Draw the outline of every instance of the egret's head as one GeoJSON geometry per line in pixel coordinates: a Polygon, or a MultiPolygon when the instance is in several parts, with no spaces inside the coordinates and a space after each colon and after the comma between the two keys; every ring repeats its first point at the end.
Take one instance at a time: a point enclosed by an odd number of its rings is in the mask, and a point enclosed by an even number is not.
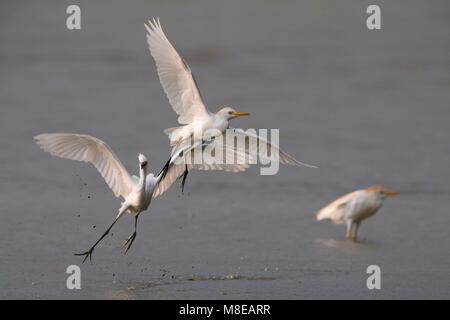
{"type": "Polygon", "coordinates": [[[146,168],[147,164],[147,159],[143,154],[139,154],[138,158],[139,160],[140,169],[142,170],[146,168]]]}
{"type": "Polygon", "coordinates": [[[244,112],[239,112],[234,109],[230,107],[224,107],[217,112],[215,113],[222,116],[229,120],[237,117],[242,116],[250,115],[250,113],[244,112]]]}
{"type": "Polygon", "coordinates": [[[397,195],[400,193],[393,191],[389,191],[384,189],[380,186],[372,186],[368,188],[367,187],[366,192],[367,192],[383,199],[387,197],[388,196],[392,196],[397,195]]]}

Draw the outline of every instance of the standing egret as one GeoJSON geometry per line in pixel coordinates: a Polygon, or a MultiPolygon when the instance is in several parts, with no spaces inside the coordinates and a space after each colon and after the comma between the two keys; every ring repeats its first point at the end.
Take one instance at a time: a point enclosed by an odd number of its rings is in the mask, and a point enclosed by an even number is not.
{"type": "Polygon", "coordinates": [[[338,224],[346,224],[347,228],[346,237],[351,238],[356,241],[358,231],[361,221],[366,219],[375,214],[381,207],[385,198],[388,196],[398,195],[398,192],[384,190],[381,186],[371,186],[369,188],[352,192],[341,197],[331,203],[316,213],[317,220],[329,219],[338,224]],[[351,233],[354,226],[353,235],[351,233]]]}

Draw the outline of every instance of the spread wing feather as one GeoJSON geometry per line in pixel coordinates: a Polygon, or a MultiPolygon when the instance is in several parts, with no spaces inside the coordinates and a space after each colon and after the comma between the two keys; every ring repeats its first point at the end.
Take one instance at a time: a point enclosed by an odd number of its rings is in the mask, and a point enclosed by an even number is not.
{"type": "Polygon", "coordinates": [[[133,187],[134,183],[128,172],[117,157],[106,143],[94,137],[86,135],[67,133],[49,133],[38,135],[34,137],[37,143],[44,150],[55,156],[72,160],[92,163],[102,176],[117,198],[120,196],[125,197],[130,193],[133,187]]]}
{"type": "Polygon", "coordinates": [[[153,195],[153,199],[167,191],[174,182],[184,174],[186,170],[219,170],[235,172],[241,172],[246,170],[251,162],[251,156],[244,152],[240,152],[232,148],[220,144],[213,140],[214,141],[204,142],[200,145],[199,141],[192,146],[176,147],[176,154],[172,155],[165,167],[160,173],[158,177],[159,181],[156,186],[153,195]],[[195,150],[198,150],[203,153],[207,148],[211,148],[215,149],[215,152],[221,152],[224,158],[221,160],[231,157],[235,160],[233,163],[224,163],[227,161],[215,161],[214,157],[205,160],[200,164],[195,164],[194,157],[195,150]]]}
{"type": "Polygon", "coordinates": [[[279,147],[269,142],[264,138],[254,133],[240,129],[228,128],[226,134],[230,133],[247,139],[247,148],[246,152],[248,152],[255,157],[258,156],[267,160],[272,160],[277,159],[277,153],[280,163],[284,164],[288,164],[298,166],[304,166],[312,168],[317,168],[317,167],[306,163],[300,162],[291,156],[284,152],[279,149],[279,147]]]}
{"type": "Polygon", "coordinates": [[[179,115],[178,122],[181,124],[187,124],[193,121],[195,118],[202,117],[208,114],[203,102],[195,80],[190,68],[176,51],[163,32],[159,19],[151,21],[148,21],[148,25],[145,25],[147,32],[147,41],[150,52],[155,61],[159,78],[162,86],[174,111],[179,115]]]}

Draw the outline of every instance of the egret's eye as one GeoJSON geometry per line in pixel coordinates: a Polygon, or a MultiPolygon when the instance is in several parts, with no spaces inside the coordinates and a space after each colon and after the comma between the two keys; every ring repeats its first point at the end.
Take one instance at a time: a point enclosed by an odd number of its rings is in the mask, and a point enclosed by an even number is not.
{"type": "Polygon", "coordinates": [[[233,115],[233,111],[229,111],[229,113],[228,111],[229,115],[233,115]]]}
{"type": "Polygon", "coordinates": [[[146,161],[142,163],[142,165],[144,168],[147,164],[147,161],[146,161]]]}

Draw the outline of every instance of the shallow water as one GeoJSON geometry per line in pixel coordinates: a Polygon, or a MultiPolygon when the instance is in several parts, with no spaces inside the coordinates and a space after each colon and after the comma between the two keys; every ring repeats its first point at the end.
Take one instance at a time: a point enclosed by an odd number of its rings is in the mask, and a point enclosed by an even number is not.
{"type": "Polygon", "coordinates": [[[116,1],[79,1],[82,9],[82,31],[68,31],[65,27],[65,4],[48,0],[38,2],[2,1],[0,18],[0,166],[0,298],[189,299],[243,299],[356,298],[360,299],[423,298],[450,298],[449,250],[450,160],[450,91],[448,38],[450,5],[445,1],[382,1],[382,30],[369,32],[365,27],[365,4],[359,1],[271,2],[254,1],[217,3],[170,1],[134,1],[132,6],[116,1]],[[92,266],[72,254],[86,250],[111,222],[120,204],[94,169],[87,165],[50,157],[34,144],[32,136],[44,132],[76,132],[90,134],[107,141],[129,170],[136,173],[138,151],[147,155],[151,169],[158,172],[170,152],[162,129],[176,125],[176,118],[161,88],[145,41],[144,20],[159,15],[168,37],[193,69],[208,108],[214,111],[226,104],[253,115],[233,122],[237,128],[280,128],[281,148],[302,161],[320,166],[319,170],[284,166],[276,176],[260,176],[257,167],[240,174],[201,172],[190,173],[183,196],[178,185],[152,203],[139,222],[138,235],[131,251],[124,257],[120,246],[132,230],[133,218],[125,215],[94,253],[92,266]],[[313,219],[316,211],[342,194],[378,183],[402,194],[389,199],[375,216],[361,225],[359,242],[345,241],[345,228],[313,219]],[[82,290],[66,290],[66,267],[74,263],[82,266],[82,290]],[[373,264],[381,266],[382,290],[366,289],[366,267],[373,264]]]}

